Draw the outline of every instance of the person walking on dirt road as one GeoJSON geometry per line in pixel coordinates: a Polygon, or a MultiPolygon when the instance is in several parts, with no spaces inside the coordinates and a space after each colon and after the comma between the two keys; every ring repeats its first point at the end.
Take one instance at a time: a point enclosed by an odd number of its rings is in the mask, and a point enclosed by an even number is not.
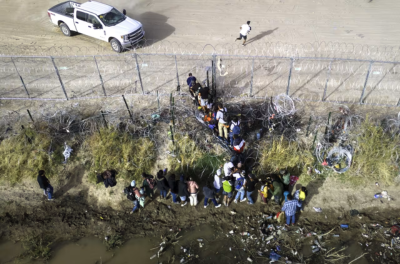
{"type": "Polygon", "coordinates": [[[194,101],[195,99],[195,95],[193,91],[193,88],[196,83],[196,77],[193,76],[192,73],[189,73],[189,77],[187,79],[187,84],[189,87],[189,91],[191,94],[194,101]]]}
{"type": "Polygon", "coordinates": [[[53,200],[53,188],[50,184],[50,182],[45,175],[45,171],[43,170],[39,170],[37,180],[41,189],[44,191],[44,195],[47,196],[49,201],[53,200]]]}
{"type": "Polygon", "coordinates": [[[289,194],[287,197],[288,201],[284,203],[284,205],[281,210],[285,212],[286,220],[286,224],[289,225],[291,221],[293,226],[295,223],[295,216],[297,209],[297,207],[301,207],[301,203],[297,200],[293,199],[292,195],[289,194]]]}
{"type": "Polygon", "coordinates": [[[235,41],[237,40],[241,40],[243,38],[244,40],[242,45],[244,46],[247,39],[247,35],[250,33],[251,29],[250,25],[250,21],[247,21],[247,24],[243,24],[240,28],[240,37],[235,40],[235,41]]]}

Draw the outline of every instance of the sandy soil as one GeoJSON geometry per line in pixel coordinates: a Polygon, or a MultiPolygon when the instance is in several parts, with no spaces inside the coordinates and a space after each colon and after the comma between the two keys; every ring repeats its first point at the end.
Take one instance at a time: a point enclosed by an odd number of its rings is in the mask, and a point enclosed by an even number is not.
{"type": "MultiPolygon", "coordinates": [[[[375,0],[339,0],[335,1],[321,0],[308,0],[304,1],[290,0],[236,0],[232,1],[218,0],[197,0],[193,1],[175,0],[168,1],[158,0],[137,0],[131,1],[117,0],[109,3],[121,10],[125,8],[129,16],[142,22],[146,31],[146,39],[159,40],[184,44],[192,43],[201,44],[208,44],[234,43],[234,39],[238,36],[240,26],[248,20],[252,21],[252,30],[249,40],[249,44],[258,44],[266,42],[284,42],[294,44],[320,42],[338,42],[352,44],[397,46],[400,38],[400,31],[397,26],[398,20],[397,12],[400,8],[400,2],[396,0],[379,1],[375,0]]],[[[107,47],[107,44],[82,35],[67,38],[63,36],[59,29],[50,24],[46,10],[62,1],[48,0],[42,1],[0,0],[0,8],[3,12],[0,18],[0,44],[23,45],[91,47],[98,45],[107,47]]],[[[241,44],[236,43],[239,49],[241,44]]]]}

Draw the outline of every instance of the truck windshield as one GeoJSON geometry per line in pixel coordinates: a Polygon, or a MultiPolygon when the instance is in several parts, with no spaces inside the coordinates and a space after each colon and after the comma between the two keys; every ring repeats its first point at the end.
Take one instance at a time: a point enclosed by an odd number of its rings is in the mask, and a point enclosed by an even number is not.
{"type": "Polygon", "coordinates": [[[107,26],[113,26],[118,24],[126,19],[125,15],[124,15],[114,8],[109,12],[98,16],[101,21],[107,26]]]}

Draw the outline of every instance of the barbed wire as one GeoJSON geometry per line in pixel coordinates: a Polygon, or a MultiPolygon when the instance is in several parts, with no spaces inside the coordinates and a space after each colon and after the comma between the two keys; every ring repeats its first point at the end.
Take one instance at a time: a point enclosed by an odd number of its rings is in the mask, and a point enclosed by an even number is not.
{"type": "MultiPolygon", "coordinates": [[[[214,44],[192,43],[182,43],[166,40],[146,39],[124,52],[127,53],[146,53],[169,54],[183,55],[202,54],[218,54],[244,56],[260,56],[283,57],[310,57],[331,58],[354,59],[393,61],[400,60],[400,46],[381,46],[334,42],[314,42],[293,44],[281,42],[252,42],[243,47],[234,42],[214,44]]],[[[13,55],[18,56],[23,55],[44,56],[87,55],[85,56],[96,55],[116,54],[111,49],[107,43],[103,45],[79,46],[54,46],[48,47],[44,46],[28,45],[0,44],[0,55],[13,55]]]]}

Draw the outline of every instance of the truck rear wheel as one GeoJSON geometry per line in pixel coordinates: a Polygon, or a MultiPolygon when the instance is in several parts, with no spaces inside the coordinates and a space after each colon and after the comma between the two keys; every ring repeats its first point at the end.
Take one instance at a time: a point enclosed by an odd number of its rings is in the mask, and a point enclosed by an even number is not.
{"type": "Polygon", "coordinates": [[[110,43],[111,47],[115,52],[120,53],[122,52],[122,47],[120,43],[117,39],[113,38],[114,39],[111,39],[110,43]]]}
{"type": "Polygon", "coordinates": [[[69,37],[71,36],[71,32],[69,28],[65,23],[61,23],[60,26],[60,28],[62,32],[64,35],[69,37]]]}

